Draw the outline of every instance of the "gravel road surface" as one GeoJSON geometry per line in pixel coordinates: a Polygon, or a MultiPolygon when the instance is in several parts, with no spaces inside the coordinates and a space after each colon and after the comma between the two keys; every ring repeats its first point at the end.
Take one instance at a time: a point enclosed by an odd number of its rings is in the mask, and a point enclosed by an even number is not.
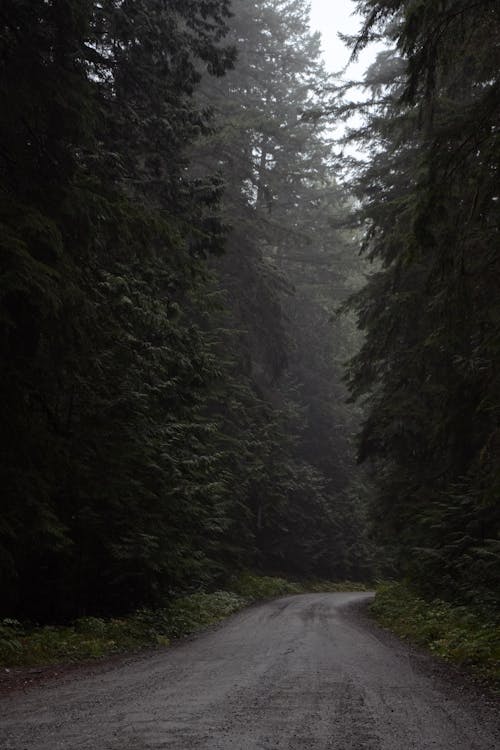
{"type": "Polygon", "coordinates": [[[0,701],[0,750],[145,750],[165,748],[181,750],[391,750],[500,750],[500,735],[492,703],[470,695],[449,677],[434,673],[431,666],[400,641],[373,626],[357,612],[356,606],[371,595],[342,593],[287,597],[242,611],[221,626],[172,648],[99,668],[92,673],[78,672],[26,691],[10,693],[0,701]]]}

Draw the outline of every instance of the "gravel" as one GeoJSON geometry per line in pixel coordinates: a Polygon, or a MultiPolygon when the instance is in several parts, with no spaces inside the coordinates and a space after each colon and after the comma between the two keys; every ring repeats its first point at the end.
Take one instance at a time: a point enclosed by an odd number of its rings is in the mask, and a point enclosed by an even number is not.
{"type": "Polygon", "coordinates": [[[138,657],[118,660],[92,669],[63,671],[55,678],[3,696],[0,701],[0,750],[145,750],[165,748],[181,750],[419,750],[499,750],[498,704],[495,699],[454,669],[414,649],[371,623],[361,610],[373,595],[356,593],[333,593],[292,596],[247,609],[219,626],[177,646],[138,657]]]}

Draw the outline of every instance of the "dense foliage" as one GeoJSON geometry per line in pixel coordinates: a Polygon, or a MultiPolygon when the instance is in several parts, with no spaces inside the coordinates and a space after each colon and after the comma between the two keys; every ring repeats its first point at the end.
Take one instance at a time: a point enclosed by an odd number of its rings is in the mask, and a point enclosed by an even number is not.
{"type": "Polygon", "coordinates": [[[357,422],[352,410],[345,410],[345,391],[341,385],[343,361],[356,346],[355,326],[331,321],[337,306],[359,282],[359,265],[350,238],[334,226],[349,211],[345,198],[333,179],[330,144],[324,122],[320,126],[310,114],[327,105],[326,75],[320,55],[319,34],[309,33],[307,5],[296,0],[278,3],[234,0],[230,39],[239,47],[238,65],[222,79],[205,81],[199,95],[214,108],[216,131],[197,145],[195,162],[199,174],[200,165],[219,166],[225,179],[224,218],[232,228],[225,257],[215,266],[227,295],[231,324],[238,323],[240,357],[234,374],[241,389],[243,382],[265,407],[267,418],[245,423],[246,434],[253,433],[252,451],[263,451],[251,471],[241,506],[252,509],[252,529],[261,566],[295,574],[350,578],[370,575],[371,549],[365,538],[364,502],[351,480],[356,474],[349,440],[357,422]]]}
{"type": "Polygon", "coordinates": [[[202,185],[185,178],[187,160],[181,148],[209,125],[191,96],[202,66],[221,74],[235,56],[229,48],[219,46],[227,16],[227,2],[145,3],[40,2],[7,4],[2,39],[2,187],[2,491],[5,507],[2,517],[3,606],[52,615],[82,610],[90,603],[99,608],[133,603],[197,574],[209,550],[206,528],[221,526],[221,490],[209,480],[210,424],[202,413],[208,384],[219,375],[209,339],[188,315],[202,270],[202,257],[220,243],[220,230],[206,231],[219,190],[216,178],[202,185]]]}
{"type": "Polygon", "coordinates": [[[424,593],[463,601],[490,609],[498,607],[498,582],[500,573],[499,378],[500,327],[499,244],[500,91],[499,64],[500,9],[497,2],[367,0],[357,4],[366,20],[358,47],[380,34],[389,44],[367,75],[366,123],[353,136],[362,147],[369,147],[372,159],[358,171],[357,190],[363,205],[357,219],[366,227],[364,247],[375,267],[368,285],[352,300],[367,338],[359,355],[351,363],[349,380],[353,395],[366,401],[368,413],[361,436],[360,458],[371,463],[378,487],[373,509],[379,536],[390,546],[397,569],[410,576],[424,593]]]}
{"type": "Polygon", "coordinates": [[[426,647],[434,654],[472,670],[477,676],[489,678],[495,687],[500,683],[500,630],[496,619],[488,619],[480,615],[473,609],[446,601],[435,599],[431,602],[416,595],[414,590],[401,583],[383,583],[377,589],[377,596],[369,609],[381,625],[389,628],[401,637],[410,639],[414,643],[426,647]]]}
{"type": "Polygon", "coordinates": [[[317,37],[308,32],[306,2],[234,2],[232,17],[228,0],[6,0],[0,12],[0,124],[1,258],[0,337],[1,443],[0,600],[3,613],[49,620],[122,611],[164,603],[172,594],[216,584],[241,564],[342,578],[366,576],[368,565],[361,540],[364,518],[358,491],[348,488],[350,419],[343,406],[338,361],[353,344],[353,329],[328,324],[333,308],[346,294],[352,272],[345,238],[333,229],[329,217],[345,209],[328,169],[328,148],[317,125],[303,117],[324,82],[317,37]],[[334,253],[343,254],[344,269],[334,272],[334,253]],[[332,300],[324,281],[341,288],[332,300]]]}

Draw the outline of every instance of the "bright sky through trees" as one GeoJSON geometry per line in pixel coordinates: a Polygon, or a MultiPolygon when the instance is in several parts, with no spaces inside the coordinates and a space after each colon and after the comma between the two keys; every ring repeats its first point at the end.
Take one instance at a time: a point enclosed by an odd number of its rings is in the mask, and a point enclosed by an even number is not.
{"type": "MultiPolygon", "coordinates": [[[[311,29],[321,31],[323,39],[323,50],[325,62],[329,72],[340,72],[349,61],[350,51],[338,37],[338,33],[354,35],[360,30],[362,22],[361,17],[355,13],[356,3],[352,0],[311,0],[311,29]]],[[[368,66],[375,58],[380,45],[372,45],[360,57],[358,61],[349,67],[349,78],[361,77],[368,66]]]]}
{"type": "MultiPolygon", "coordinates": [[[[355,36],[361,29],[363,20],[356,12],[356,2],[352,0],[311,0],[311,31],[319,30],[322,35],[322,41],[323,55],[327,70],[332,73],[342,73],[343,80],[363,80],[365,72],[375,59],[377,54],[385,46],[381,43],[373,43],[361,53],[356,61],[349,64],[351,51],[339,37],[339,33],[355,36]],[[348,64],[348,69],[343,72],[348,64]]],[[[354,156],[362,157],[358,147],[350,144],[344,147],[344,153],[354,156]]],[[[351,89],[351,96],[354,100],[363,98],[363,89],[351,89]]],[[[340,138],[345,132],[345,126],[341,124],[332,131],[340,138]]],[[[359,126],[361,122],[360,117],[355,115],[348,123],[352,126],[359,126]]]]}

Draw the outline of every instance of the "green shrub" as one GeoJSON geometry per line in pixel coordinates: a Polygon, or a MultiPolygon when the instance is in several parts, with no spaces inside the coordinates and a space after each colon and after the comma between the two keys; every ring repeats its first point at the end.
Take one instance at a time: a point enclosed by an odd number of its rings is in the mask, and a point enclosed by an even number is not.
{"type": "Polygon", "coordinates": [[[101,636],[105,634],[107,625],[106,621],[100,618],[94,617],[86,617],[78,619],[75,623],[75,630],[78,632],[101,636]]]}
{"type": "Polygon", "coordinates": [[[299,583],[292,583],[282,578],[259,576],[247,572],[242,574],[237,578],[230,582],[230,587],[232,591],[250,601],[255,601],[269,599],[292,594],[304,593],[304,589],[299,583]]]}
{"type": "Polygon", "coordinates": [[[456,606],[440,600],[427,601],[417,595],[403,583],[386,583],[378,586],[376,598],[371,606],[372,612],[380,623],[402,637],[407,638],[419,645],[427,647],[433,652],[446,659],[471,668],[477,673],[500,682],[500,628],[497,622],[486,621],[476,613],[463,606],[456,606]]]}
{"type": "Polygon", "coordinates": [[[304,590],[313,593],[325,593],[348,592],[365,592],[369,590],[369,587],[363,583],[347,581],[339,582],[335,582],[321,580],[317,581],[311,581],[304,585],[304,590]]]}
{"type": "Polygon", "coordinates": [[[220,621],[226,617],[243,608],[248,603],[246,599],[234,593],[225,591],[219,591],[211,594],[199,593],[174,601],[167,610],[169,626],[169,636],[178,637],[192,633],[201,628],[206,627],[220,621]]]}
{"type": "Polygon", "coordinates": [[[336,582],[321,580],[317,580],[297,582],[291,582],[282,578],[259,576],[246,572],[230,582],[230,589],[251,601],[263,600],[282,596],[305,593],[328,593],[358,591],[360,592],[368,590],[366,585],[362,583],[344,582],[336,582]]]}
{"type": "Polygon", "coordinates": [[[9,619],[4,619],[0,621],[0,658],[3,664],[5,659],[13,658],[14,655],[21,652],[22,648],[20,638],[23,632],[21,624],[17,620],[9,619]]]}

